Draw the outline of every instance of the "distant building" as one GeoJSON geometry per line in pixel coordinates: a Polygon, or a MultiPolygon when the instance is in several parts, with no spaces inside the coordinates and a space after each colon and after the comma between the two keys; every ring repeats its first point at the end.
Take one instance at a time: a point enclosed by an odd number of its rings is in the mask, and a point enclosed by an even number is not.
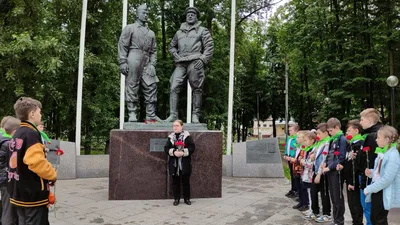
{"type": "MultiPolygon", "coordinates": [[[[259,130],[263,138],[273,137],[273,122],[272,117],[270,117],[265,121],[260,121],[260,126],[259,130]]],[[[279,119],[275,121],[276,131],[276,133],[277,137],[284,136],[285,134],[285,120],[283,119],[279,119]]],[[[257,119],[254,119],[253,131],[253,135],[254,137],[258,137],[258,126],[257,119]]],[[[292,117],[289,121],[289,125],[293,124],[297,123],[293,121],[293,119],[292,117]]]]}

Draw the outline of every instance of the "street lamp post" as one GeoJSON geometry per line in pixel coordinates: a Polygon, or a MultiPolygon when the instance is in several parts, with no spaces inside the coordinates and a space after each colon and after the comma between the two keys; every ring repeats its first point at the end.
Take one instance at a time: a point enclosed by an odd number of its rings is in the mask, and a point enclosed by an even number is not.
{"type": "Polygon", "coordinates": [[[331,99],[328,97],[327,96],[324,100],[324,101],[326,105],[326,115],[327,121],[329,118],[329,110],[328,106],[331,102],[331,99]]]}
{"type": "Polygon", "coordinates": [[[389,87],[391,87],[391,125],[394,126],[395,126],[395,87],[398,85],[399,81],[397,77],[392,75],[388,77],[386,81],[389,87]]]}
{"type": "Polygon", "coordinates": [[[260,92],[258,90],[257,92],[257,122],[258,136],[258,140],[262,139],[261,138],[260,129],[260,125],[259,110],[259,96],[260,92]]]}

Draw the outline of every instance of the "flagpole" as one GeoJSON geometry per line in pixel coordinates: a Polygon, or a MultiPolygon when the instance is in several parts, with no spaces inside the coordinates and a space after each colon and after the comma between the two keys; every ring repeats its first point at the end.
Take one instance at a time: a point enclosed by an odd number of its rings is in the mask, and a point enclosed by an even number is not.
{"type": "MultiPolygon", "coordinates": [[[[187,123],[191,123],[192,109],[192,89],[190,85],[189,80],[187,82],[187,115],[186,120],[187,118],[187,123]]],[[[194,7],[194,0],[189,0],[189,7],[194,7]]],[[[198,17],[200,16],[198,15],[197,15],[198,17]]]]}
{"type": "Polygon", "coordinates": [[[288,65],[286,55],[285,57],[285,124],[286,142],[288,139],[288,129],[289,121],[288,104],[288,91],[289,93],[288,86],[288,73],[289,67],[288,65]]]}
{"type": "MultiPolygon", "coordinates": [[[[121,74],[120,75],[120,118],[119,129],[123,129],[123,127],[125,115],[125,75],[121,74]]],[[[128,0],[123,0],[123,7],[122,26],[122,30],[127,24],[127,16],[128,4],[128,0]]]]}
{"type": "Polygon", "coordinates": [[[81,123],[82,103],[82,99],[83,79],[84,61],[85,39],[86,24],[87,10],[87,0],[83,0],[82,7],[81,29],[80,36],[79,60],[78,71],[78,83],[77,92],[76,125],[75,143],[76,145],[76,155],[80,155],[81,141],[81,123]]]}
{"type": "Polygon", "coordinates": [[[232,0],[231,5],[231,26],[230,37],[231,35],[230,42],[230,56],[229,77],[229,86],[228,107],[228,117],[227,138],[227,155],[231,155],[232,149],[232,131],[233,109],[233,100],[234,78],[234,67],[235,45],[235,37],[236,15],[236,0],[232,0]]]}

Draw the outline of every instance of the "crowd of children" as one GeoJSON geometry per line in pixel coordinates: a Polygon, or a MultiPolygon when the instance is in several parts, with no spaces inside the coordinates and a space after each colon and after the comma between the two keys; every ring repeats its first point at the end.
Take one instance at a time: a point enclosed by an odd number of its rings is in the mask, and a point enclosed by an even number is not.
{"type": "Polygon", "coordinates": [[[347,195],[347,200],[351,215],[353,225],[362,225],[365,216],[367,225],[388,225],[387,217],[390,208],[400,208],[400,155],[396,145],[399,137],[397,130],[390,126],[384,126],[380,121],[379,111],[369,107],[360,113],[360,120],[352,120],[347,123],[346,134],[343,133],[341,123],[337,118],[331,118],[325,123],[319,124],[314,131],[301,130],[297,124],[289,127],[289,136],[285,144],[285,154],[284,159],[288,161],[291,177],[291,190],[285,195],[290,198],[295,198],[299,203],[292,208],[304,212],[304,220],[313,220],[319,223],[330,223],[336,225],[344,225],[345,202],[343,192],[345,188],[347,195]],[[322,211],[320,207],[319,200],[322,204],[322,211]]]}
{"type": "Polygon", "coordinates": [[[49,225],[48,219],[49,193],[50,188],[56,181],[56,172],[51,164],[46,158],[46,149],[44,144],[50,140],[43,132],[41,116],[41,103],[35,99],[22,97],[18,99],[14,106],[16,117],[8,116],[3,118],[1,122],[0,136],[0,165],[1,217],[0,225],[49,225]]]}

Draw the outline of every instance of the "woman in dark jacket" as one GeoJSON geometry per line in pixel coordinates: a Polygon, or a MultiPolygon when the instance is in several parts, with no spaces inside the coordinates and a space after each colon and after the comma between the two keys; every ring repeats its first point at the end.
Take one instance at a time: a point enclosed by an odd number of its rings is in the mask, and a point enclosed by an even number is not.
{"type": "Polygon", "coordinates": [[[169,156],[169,172],[173,179],[173,183],[174,201],[173,205],[176,206],[179,204],[181,193],[181,181],[182,181],[184,201],[187,205],[191,205],[190,198],[190,185],[191,163],[191,156],[195,149],[195,145],[189,133],[189,132],[183,130],[183,122],[180,120],[176,120],[173,124],[173,130],[174,132],[169,135],[167,142],[164,149],[166,154],[169,156]]]}

